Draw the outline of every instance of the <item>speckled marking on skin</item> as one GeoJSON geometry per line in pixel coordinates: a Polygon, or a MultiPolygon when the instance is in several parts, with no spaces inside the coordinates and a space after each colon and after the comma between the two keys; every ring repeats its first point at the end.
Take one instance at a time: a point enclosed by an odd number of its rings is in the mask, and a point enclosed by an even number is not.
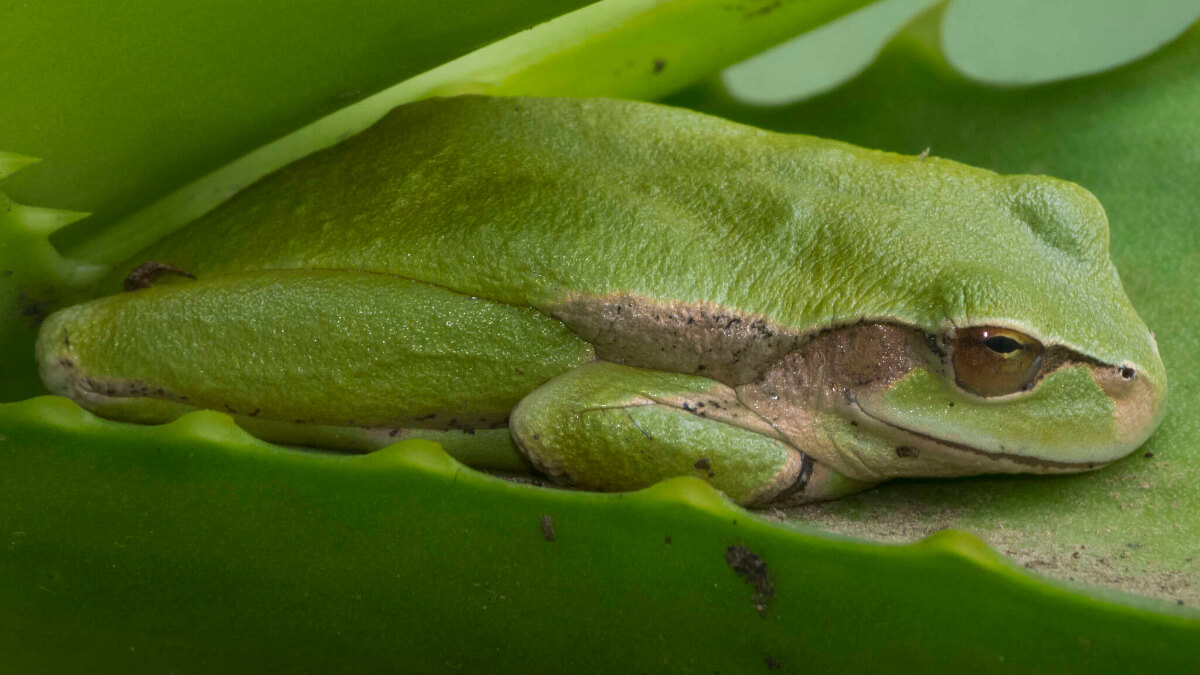
{"type": "Polygon", "coordinates": [[[593,345],[598,358],[623,365],[703,376],[733,386],[755,381],[784,356],[798,347],[802,340],[801,334],[781,327],[766,320],[711,303],[655,300],[628,294],[609,296],[588,296],[571,299],[552,308],[550,314],[564,323],[582,338],[593,345]]]}

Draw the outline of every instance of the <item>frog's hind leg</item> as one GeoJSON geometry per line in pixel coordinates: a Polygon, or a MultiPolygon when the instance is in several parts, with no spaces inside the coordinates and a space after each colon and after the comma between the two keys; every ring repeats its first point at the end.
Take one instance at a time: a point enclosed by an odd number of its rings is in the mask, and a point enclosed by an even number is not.
{"type": "Polygon", "coordinates": [[[441,442],[449,454],[474,467],[518,471],[525,465],[507,430],[509,413],[522,398],[554,376],[593,359],[592,347],[558,321],[530,308],[505,304],[394,276],[351,271],[294,269],[239,273],[195,280],[164,278],[139,289],[67,308],[47,318],[39,337],[38,354],[43,379],[52,392],[68,396],[99,415],[122,421],[159,424],[199,408],[222,411],[256,436],[273,442],[358,452],[374,450],[404,438],[427,438],[441,442]]]}
{"type": "Polygon", "coordinates": [[[596,361],[556,377],[523,399],[509,421],[514,439],[536,467],[556,481],[584,489],[614,491],[639,489],[669,477],[689,475],[701,477],[742,505],[791,504],[832,498],[867,487],[850,481],[787,444],[769,424],[739,404],[733,389],[707,378],[628,367],[596,361]]]}

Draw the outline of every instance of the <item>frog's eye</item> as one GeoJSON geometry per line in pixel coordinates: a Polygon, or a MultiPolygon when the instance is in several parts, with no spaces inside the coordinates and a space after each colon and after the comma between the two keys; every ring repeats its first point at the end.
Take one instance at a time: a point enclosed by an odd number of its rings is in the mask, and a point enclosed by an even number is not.
{"type": "Polygon", "coordinates": [[[959,386],[973,393],[986,397],[1006,395],[1028,388],[1037,376],[1041,365],[1044,348],[1040,342],[1025,334],[1005,328],[981,326],[961,329],[956,332],[951,356],[955,377],[959,386]]]}

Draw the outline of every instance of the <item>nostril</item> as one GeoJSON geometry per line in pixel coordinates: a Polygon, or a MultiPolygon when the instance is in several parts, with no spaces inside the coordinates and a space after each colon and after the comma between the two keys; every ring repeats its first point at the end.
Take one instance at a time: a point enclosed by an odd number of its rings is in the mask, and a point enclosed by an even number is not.
{"type": "Polygon", "coordinates": [[[1132,380],[1136,376],[1136,372],[1134,368],[1126,366],[1119,368],[1119,372],[1122,378],[1126,380],[1132,380]]]}

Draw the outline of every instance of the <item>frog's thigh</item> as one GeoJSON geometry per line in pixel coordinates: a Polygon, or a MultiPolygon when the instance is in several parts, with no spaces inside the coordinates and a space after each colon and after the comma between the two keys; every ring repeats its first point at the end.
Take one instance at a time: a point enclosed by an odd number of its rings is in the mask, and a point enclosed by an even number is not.
{"type": "Polygon", "coordinates": [[[503,304],[388,275],[332,270],[271,270],[163,284],[74,306],[49,317],[38,340],[43,379],[54,393],[66,395],[103,416],[127,421],[161,423],[197,408],[229,413],[253,433],[268,440],[366,451],[402,438],[431,436],[448,441],[473,465],[495,466],[483,448],[493,439],[506,469],[515,455],[508,433],[507,416],[519,400],[552,377],[592,359],[592,348],[559,322],[533,309],[503,304]]]}
{"type": "Polygon", "coordinates": [[[515,409],[509,424],[516,441],[535,466],[557,481],[585,489],[615,491],[639,489],[671,476],[692,475],[706,480],[742,505],[759,505],[781,499],[793,502],[829,497],[807,493],[809,483],[827,483],[824,468],[774,436],[770,426],[737,404],[734,392],[724,385],[701,377],[633,368],[604,362],[595,362],[560,375],[527,396],[515,409]]]}

